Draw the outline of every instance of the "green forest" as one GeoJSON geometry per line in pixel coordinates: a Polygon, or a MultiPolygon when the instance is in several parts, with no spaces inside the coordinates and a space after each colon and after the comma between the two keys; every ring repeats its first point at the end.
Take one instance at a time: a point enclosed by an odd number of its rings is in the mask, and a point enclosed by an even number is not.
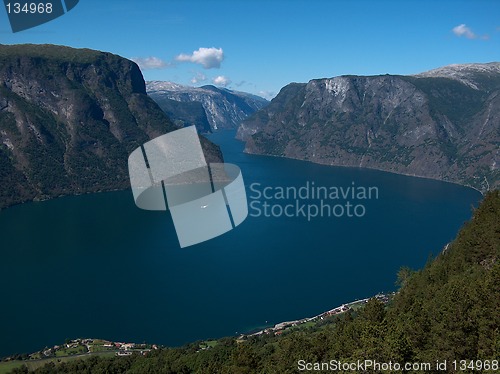
{"type": "MultiPolygon", "coordinates": [[[[328,363],[332,360],[343,362],[371,360],[381,363],[432,363],[432,368],[391,371],[409,373],[437,373],[470,372],[499,373],[498,361],[500,353],[500,205],[499,190],[487,193],[482,203],[474,212],[471,221],[465,224],[453,242],[434,258],[430,258],[425,267],[417,271],[402,267],[397,276],[399,291],[387,306],[373,298],[362,309],[326,319],[312,326],[288,330],[278,336],[265,334],[242,341],[234,337],[220,339],[212,346],[200,350],[200,342],[177,348],[163,348],[152,351],[145,356],[135,354],[127,357],[102,358],[94,357],[56,364],[52,363],[37,369],[36,373],[257,373],[287,373],[308,372],[299,363],[328,363]],[[438,370],[435,365],[446,360],[447,370],[438,370]]],[[[337,373],[349,372],[366,373],[390,372],[381,368],[365,368],[361,370],[336,370],[337,373]]],[[[16,374],[28,372],[27,367],[13,370],[16,374]]]]}

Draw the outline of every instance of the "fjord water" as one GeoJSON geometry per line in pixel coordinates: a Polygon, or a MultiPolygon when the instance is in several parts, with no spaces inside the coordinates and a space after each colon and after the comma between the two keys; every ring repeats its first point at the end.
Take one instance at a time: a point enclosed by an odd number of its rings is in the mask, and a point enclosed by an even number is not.
{"type": "Polygon", "coordinates": [[[378,199],[362,201],[366,211],[364,217],[325,217],[308,220],[303,217],[248,217],[240,226],[224,235],[196,246],[180,249],[169,213],[144,211],[135,207],[131,191],[125,191],[68,197],[16,206],[0,212],[0,290],[2,297],[0,312],[0,356],[33,351],[77,337],[97,337],[119,341],[147,342],[176,346],[194,340],[232,335],[283,321],[315,315],[346,302],[395,289],[396,274],[401,265],[421,269],[431,253],[436,254],[454,237],[481,197],[477,191],[453,184],[362,169],[330,167],[295,160],[243,154],[243,144],[233,139],[235,132],[221,132],[211,136],[212,141],[221,145],[226,162],[237,164],[242,170],[250,202],[257,200],[249,185],[260,182],[260,188],[284,186],[300,187],[311,181],[317,186],[376,186],[379,192],[378,199]]]}

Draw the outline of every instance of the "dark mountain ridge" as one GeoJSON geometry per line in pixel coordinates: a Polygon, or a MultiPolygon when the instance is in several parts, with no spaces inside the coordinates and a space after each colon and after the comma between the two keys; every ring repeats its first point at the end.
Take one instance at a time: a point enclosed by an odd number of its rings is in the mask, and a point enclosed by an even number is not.
{"type": "MultiPolygon", "coordinates": [[[[150,139],[176,129],[168,118],[151,98],[147,97],[144,79],[140,70],[134,62],[109,53],[51,45],[0,45],[0,208],[28,200],[48,198],[63,195],[129,188],[127,161],[130,152],[150,139]]],[[[212,144],[202,138],[208,160],[221,160],[220,150],[212,144]]]]}
{"type": "Polygon", "coordinates": [[[306,84],[293,83],[283,88],[270,105],[254,114],[242,123],[238,130],[238,137],[246,141],[246,152],[295,158],[330,165],[373,168],[398,173],[444,180],[471,186],[483,191],[500,186],[500,63],[456,65],[413,76],[384,75],[378,76],[343,76],[326,79],[315,79],[306,84]]]}
{"type": "Polygon", "coordinates": [[[207,85],[199,87],[190,87],[170,82],[156,81],[147,82],[147,92],[169,116],[179,125],[195,124],[200,132],[211,132],[218,129],[234,129],[238,127],[240,123],[250,115],[267,105],[268,101],[258,96],[243,92],[216,87],[212,85],[207,85]],[[197,107],[195,112],[189,111],[190,107],[187,105],[194,105],[201,106],[204,110],[204,115],[201,114],[197,107]],[[205,125],[208,121],[209,126],[205,125]]]}

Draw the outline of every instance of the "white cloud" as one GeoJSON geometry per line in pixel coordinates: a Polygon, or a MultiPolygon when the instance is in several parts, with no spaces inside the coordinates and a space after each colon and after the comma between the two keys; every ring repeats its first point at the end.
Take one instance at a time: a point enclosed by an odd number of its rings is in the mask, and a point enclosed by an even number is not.
{"type": "Polygon", "coordinates": [[[464,24],[460,24],[452,29],[453,33],[457,36],[459,37],[464,36],[469,39],[473,39],[477,38],[477,35],[468,27],[464,24]]]}
{"type": "Polygon", "coordinates": [[[466,26],[466,24],[460,24],[452,29],[452,31],[457,37],[461,37],[463,36],[467,38],[468,39],[478,39],[487,40],[489,39],[489,35],[483,35],[481,36],[474,33],[470,27],[466,26]]]}
{"type": "Polygon", "coordinates": [[[212,79],[213,84],[214,84],[218,86],[227,87],[231,82],[232,81],[228,78],[224,76],[218,76],[212,79]]]}
{"type": "Polygon", "coordinates": [[[181,54],[176,56],[175,60],[181,62],[189,62],[196,63],[202,65],[206,69],[216,68],[220,68],[221,63],[224,59],[224,53],[222,48],[213,48],[200,48],[189,55],[187,54],[181,54]]]}
{"type": "Polygon", "coordinates": [[[152,56],[145,58],[138,57],[130,59],[135,62],[142,70],[153,69],[160,69],[165,68],[170,66],[171,64],[157,57],[152,56]]]}
{"type": "Polygon", "coordinates": [[[191,82],[193,84],[197,84],[197,83],[206,81],[207,77],[203,74],[199,72],[194,76],[192,77],[191,82]]]}

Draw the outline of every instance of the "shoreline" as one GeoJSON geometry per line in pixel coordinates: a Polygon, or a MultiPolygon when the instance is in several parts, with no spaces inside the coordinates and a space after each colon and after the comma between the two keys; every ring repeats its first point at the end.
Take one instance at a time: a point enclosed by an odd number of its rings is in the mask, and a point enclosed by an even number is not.
{"type": "Polygon", "coordinates": [[[480,190],[476,187],[458,182],[446,180],[435,177],[424,176],[413,174],[391,171],[379,168],[363,166],[343,165],[332,164],[313,161],[311,160],[294,157],[266,154],[250,152],[245,149],[242,152],[248,155],[256,156],[273,157],[293,160],[306,162],[318,165],[335,167],[344,168],[348,168],[361,170],[365,169],[388,173],[395,175],[399,175],[404,176],[424,179],[448,183],[455,185],[472,189],[480,193],[484,197],[487,192],[492,191],[499,189],[500,188],[491,188],[487,190],[483,191],[480,190]]]}
{"type": "Polygon", "coordinates": [[[55,196],[46,196],[38,198],[36,197],[30,200],[26,200],[14,203],[10,205],[2,207],[0,205],[0,212],[18,206],[31,203],[41,203],[62,198],[82,196],[96,194],[100,194],[112,192],[119,192],[129,190],[131,191],[131,187],[129,186],[124,188],[118,188],[106,190],[91,191],[85,192],[81,192],[68,194],[64,194],[55,196]]]}
{"type": "MultiPolygon", "coordinates": [[[[46,360],[54,359],[86,357],[90,355],[97,355],[113,353],[119,356],[125,356],[134,351],[145,352],[166,347],[159,344],[147,344],[114,342],[109,340],[97,338],[78,338],[70,341],[70,342],[27,354],[28,359],[20,360],[14,358],[22,354],[16,354],[3,357],[0,357],[0,363],[16,361],[23,362],[38,362],[46,360]],[[85,346],[88,351],[77,354],[73,354],[61,356],[56,356],[54,353],[60,349],[65,349],[74,348],[79,345],[85,346]],[[90,347],[91,343],[93,345],[114,348],[101,351],[93,351],[90,347]]],[[[279,335],[289,328],[299,326],[308,322],[316,322],[335,315],[339,315],[352,310],[354,306],[360,306],[365,304],[374,297],[385,304],[397,293],[395,291],[390,293],[380,293],[370,297],[349,302],[328,310],[317,315],[296,320],[280,322],[271,327],[267,327],[261,330],[230,336],[231,338],[235,338],[237,342],[256,336],[273,333],[275,335],[279,335]]],[[[203,339],[184,344],[192,344],[198,342],[203,342],[222,339],[225,336],[213,339],[203,339]]]]}
{"type": "Polygon", "coordinates": [[[322,320],[327,317],[330,317],[335,315],[339,315],[352,310],[354,306],[366,304],[370,299],[374,298],[386,304],[390,301],[390,299],[398,292],[393,292],[389,293],[380,293],[367,298],[346,303],[312,317],[308,317],[296,320],[280,322],[271,327],[264,328],[255,332],[251,331],[247,333],[238,334],[237,340],[243,340],[255,336],[266,334],[280,335],[285,330],[291,327],[295,327],[308,322],[322,320]]]}
{"type": "MultiPolygon", "coordinates": [[[[306,162],[318,165],[335,167],[356,169],[361,170],[365,169],[388,173],[396,175],[418,178],[448,183],[459,186],[472,189],[480,193],[483,198],[487,192],[496,190],[500,188],[490,188],[483,191],[471,185],[462,183],[455,181],[446,180],[435,177],[425,176],[414,174],[391,171],[379,168],[362,166],[344,165],[331,164],[304,159],[296,157],[284,156],[250,152],[245,149],[241,152],[248,155],[256,156],[271,157],[287,159],[306,162]]],[[[36,202],[42,202],[52,200],[63,197],[78,196],[92,194],[97,194],[109,192],[116,192],[120,191],[131,190],[131,186],[127,186],[123,188],[115,188],[107,190],[89,191],[72,193],[54,196],[50,196],[36,197],[30,200],[21,201],[4,207],[0,207],[0,212],[9,208],[19,205],[36,202]]],[[[236,139],[238,141],[243,142],[242,140],[236,139]]]]}

